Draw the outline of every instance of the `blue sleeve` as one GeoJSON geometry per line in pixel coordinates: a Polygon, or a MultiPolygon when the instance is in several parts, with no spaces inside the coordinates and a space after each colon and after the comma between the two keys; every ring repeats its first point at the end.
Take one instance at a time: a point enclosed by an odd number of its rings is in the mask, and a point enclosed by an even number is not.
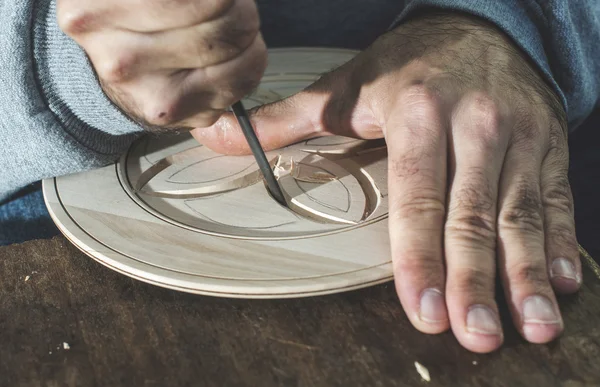
{"type": "Polygon", "coordinates": [[[82,49],[59,29],[56,19],[56,0],[28,0],[0,1],[0,203],[24,186],[45,178],[68,174],[99,167],[116,160],[143,129],[119,111],[103,93],[91,65],[82,49]]]}
{"type": "Polygon", "coordinates": [[[486,19],[502,29],[537,65],[541,72],[560,97],[568,114],[569,127],[572,131],[592,112],[599,102],[600,84],[600,0],[437,0],[407,0],[406,7],[394,24],[394,27],[418,11],[427,8],[461,11],[486,19]]]}

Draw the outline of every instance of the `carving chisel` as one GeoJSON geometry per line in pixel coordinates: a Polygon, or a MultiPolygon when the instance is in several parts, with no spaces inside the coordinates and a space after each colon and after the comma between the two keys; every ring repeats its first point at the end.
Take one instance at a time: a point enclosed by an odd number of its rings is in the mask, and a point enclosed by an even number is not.
{"type": "Polygon", "coordinates": [[[240,101],[232,105],[232,109],[242,130],[252,152],[265,179],[267,187],[272,197],[283,206],[287,207],[287,203],[271,167],[261,146],[245,109],[241,101],[240,101]]]}

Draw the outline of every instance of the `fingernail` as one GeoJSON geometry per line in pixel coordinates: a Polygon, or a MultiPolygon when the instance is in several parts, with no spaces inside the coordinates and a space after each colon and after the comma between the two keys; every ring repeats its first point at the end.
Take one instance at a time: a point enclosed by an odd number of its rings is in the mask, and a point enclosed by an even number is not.
{"type": "Polygon", "coordinates": [[[488,307],[483,305],[474,305],[469,308],[466,321],[467,327],[467,331],[474,333],[490,335],[501,335],[501,328],[497,314],[488,307]]]}
{"type": "Polygon", "coordinates": [[[445,321],[448,319],[446,309],[444,297],[440,291],[434,288],[430,288],[423,291],[420,302],[419,319],[428,323],[437,323],[445,321]]]}
{"type": "Polygon", "coordinates": [[[524,323],[537,324],[555,324],[560,322],[560,318],[556,313],[555,309],[551,301],[547,297],[536,295],[527,298],[523,304],[523,315],[524,323]]]}
{"type": "Polygon", "coordinates": [[[564,258],[558,258],[553,261],[551,268],[551,278],[560,277],[573,280],[579,282],[579,279],[576,273],[574,265],[568,260],[564,258]]]}

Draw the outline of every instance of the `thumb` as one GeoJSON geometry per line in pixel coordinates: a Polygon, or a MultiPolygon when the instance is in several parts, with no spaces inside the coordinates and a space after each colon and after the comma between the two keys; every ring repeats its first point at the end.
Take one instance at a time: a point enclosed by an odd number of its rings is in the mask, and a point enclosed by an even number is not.
{"type": "MultiPolygon", "coordinates": [[[[285,99],[250,110],[248,114],[261,145],[265,151],[280,148],[309,138],[331,134],[324,130],[321,117],[328,99],[325,93],[304,91],[285,99]]],[[[191,133],[196,140],[216,152],[225,154],[238,155],[251,153],[247,141],[236,118],[233,113],[225,113],[210,127],[193,129],[191,133]]]]}

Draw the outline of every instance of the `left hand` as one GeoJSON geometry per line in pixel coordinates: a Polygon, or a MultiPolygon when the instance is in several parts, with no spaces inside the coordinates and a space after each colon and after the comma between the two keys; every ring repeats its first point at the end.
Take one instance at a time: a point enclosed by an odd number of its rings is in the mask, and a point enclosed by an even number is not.
{"type": "MultiPolygon", "coordinates": [[[[373,45],[350,62],[328,74],[306,90],[287,99],[255,110],[251,116],[263,146],[269,150],[311,137],[336,134],[370,139],[384,137],[388,145],[389,171],[389,226],[396,287],[402,304],[413,325],[424,333],[441,333],[450,327],[462,345],[475,352],[489,352],[501,346],[503,335],[494,294],[496,273],[498,267],[515,326],[529,342],[544,343],[556,338],[564,327],[553,289],[565,293],[575,292],[581,284],[581,270],[574,227],[573,206],[567,175],[568,153],[564,112],[557,97],[525,57],[498,29],[477,19],[450,14],[435,14],[412,20],[378,39],[373,45]]],[[[232,115],[226,115],[211,127],[192,131],[197,140],[217,151],[231,154],[248,153],[247,145],[232,115]]]]}

